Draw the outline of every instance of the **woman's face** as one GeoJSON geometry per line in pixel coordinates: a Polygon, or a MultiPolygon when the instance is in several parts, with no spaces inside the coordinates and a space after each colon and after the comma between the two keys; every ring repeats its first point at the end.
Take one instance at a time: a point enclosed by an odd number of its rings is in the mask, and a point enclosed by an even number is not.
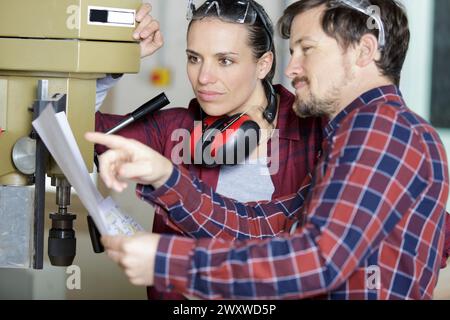
{"type": "Polygon", "coordinates": [[[196,97],[203,110],[211,116],[229,115],[246,111],[255,99],[254,92],[261,75],[258,71],[258,63],[252,54],[252,50],[248,43],[248,32],[245,25],[224,22],[216,18],[205,18],[205,19],[193,21],[187,36],[187,73],[196,97]]]}

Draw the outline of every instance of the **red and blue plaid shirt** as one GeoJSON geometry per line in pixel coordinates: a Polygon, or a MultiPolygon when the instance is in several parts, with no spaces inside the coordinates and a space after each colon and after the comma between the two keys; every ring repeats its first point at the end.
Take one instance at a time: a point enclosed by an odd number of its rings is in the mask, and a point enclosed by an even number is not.
{"type": "Polygon", "coordinates": [[[208,299],[236,298],[245,299],[294,299],[312,297],[335,299],[431,299],[437,280],[444,243],[445,206],[448,194],[448,167],[444,148],[435,130],[407,108],[397,88],[392,85],[369,91],[352,103],[325,128],[326,138],[323,155],[317,167],[310,192],[306,188],[295,195],[275,201],[244,205],[216,194],[183,168],[175,168],[168,182],[156,191],[147,186],[140,186],[137,193],[144,199],[165,207],[170,213],[170,218],[181,228],[195,237],[208,236],[221,237],[210,239],[192,239],[166,235],[159,242],[155,266],[155,286],[162,290],[171,290],[208,299]],[[277,222],[280,215],[302,222],[291,234],[285,233],[277,222]],[[303,194],[308,194],[304,202],[303,194]]]}

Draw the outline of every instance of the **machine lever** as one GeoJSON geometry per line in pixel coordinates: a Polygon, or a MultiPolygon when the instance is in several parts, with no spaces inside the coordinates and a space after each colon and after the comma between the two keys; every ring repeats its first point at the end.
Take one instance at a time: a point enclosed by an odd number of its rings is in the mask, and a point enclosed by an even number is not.
{"type": "Polygon", "coordinates": [[[168,105],[170,102],[166,96],[165,93],[161,93],[161,94],[150,100],[131,113],[127,118],[122,121],[117,125],[106,132],[106,134],[113,134],[124,128],[129,125],[139,120],[145,116],[149,114],[157,111],[168,105]]]}

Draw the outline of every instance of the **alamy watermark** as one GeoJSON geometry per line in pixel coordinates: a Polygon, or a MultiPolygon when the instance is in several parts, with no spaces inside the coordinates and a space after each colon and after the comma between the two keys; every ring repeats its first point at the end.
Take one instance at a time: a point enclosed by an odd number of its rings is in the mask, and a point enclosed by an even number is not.
{"type": "MultiPolygon", "coordinates": [[[[246,130],[244,134],[239,134],[234,130],[226,130],[222,133],[218,130],[213,129],[202,132],[191,132],[186,129],[177,129],[172,132],[171,141],[176,143],[173,148],[171,154],[171,161],[177,165],[187,165],[191,164],[200,165],[232,165],[237,163],[242,164],[266,164],[269,170],[261,170],[261,175],[273,175],[278,173],[280,166],[280,148],[279,129],[262,129],[258,132],[252,129],[246,130]],[[249,150],[255,150],[251,160],[245,157],[249,154],[249,150]],[[226,143],[233,146],[232,148],[225,148],[221,147],[226,143]],[[256,148],[263,144],[267,144],[267,148],[256,148]],[[267,138],[260,140],[264,133],[267,138]],[[207,143],[202,143],[202,141],[207,141],[207,143]],[[238,134],[240,138],[237,139],[238,134]]],[[[194,127],[202,124],[199,122],[195,122],[194,127]]]]}
{"type": "Polygon", "coordinates": [[[375,17],[379,17],[381,20],[381,11],[380,7],[375,5],[371,5],[366,9],[369,16],[367,23],[367,26],[369,30],[373,30],[376,29],[380,30],[380,27],[377,22],[375,17]]]}
{"type": "Polygon", "coordinates": [[[66,12],[68,15],[66,22],[66,25],[67,29],[72,30],[79,30],[80,28],[80,7],[77,5],[70,5],[69,7],[68,5],[66,12]]]}
{"type": "Polygon", "coordinates": [[[66,272],[69,276],[67,277],[66,284],[66,288],[69,290],[81,290],[81,269],[79,266],[75,265],[70,265],[72,266],[67,267],[66,272]]]}
{"type": "Polygon", "coordinates": [[[371,290],[380,290],[381,288],[381,274],[380,267],[375,265],[366,268],[366,278],[365,276],[366,282],[366,289],[371,290]]]}

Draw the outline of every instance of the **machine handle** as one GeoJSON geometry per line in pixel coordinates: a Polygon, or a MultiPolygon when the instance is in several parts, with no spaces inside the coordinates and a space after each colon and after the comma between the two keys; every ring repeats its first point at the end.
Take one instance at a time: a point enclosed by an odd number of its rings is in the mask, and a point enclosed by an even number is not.
{"type": "Polygon", "coordinates": [[[96,253],[100,253],[104,252],[104,248],[100,240],[101,236],[101,235],[96,226],[91,216],[89,214],[87,217],[88,228],[91,240],[92,248],[93,246],[93,251],[96,253]]]}
{"type": "Polygon", "coordinates": [[[131,114],[117,125],[111,129],[106,132],[106,134],[113,134],[124,128],[129,125],[149,114],[159,110],[168,105],[170,102],[166,96],[165,93],[161,93],[161,94],[150,100],[131,113],[131,114]]]}
{"type": "Polygon", "coordinates": [[[140,107],[138,109],[131,113],[131,115],[134,119],[136,121],[148,114],[156,111],[161,109],[169,104],[170,102],[164,93],[161,93],[161,94],[147,102],[140,107]]]}

